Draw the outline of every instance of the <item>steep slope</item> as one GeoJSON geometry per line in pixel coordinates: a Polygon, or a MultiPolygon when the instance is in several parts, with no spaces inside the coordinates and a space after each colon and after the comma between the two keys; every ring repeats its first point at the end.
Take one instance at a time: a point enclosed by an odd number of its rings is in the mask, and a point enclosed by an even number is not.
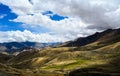
{"type": "Polygon", "coordinates": [[[87,37],[84,37],[76,39],[77,40],[67,42],[61,46],[70,47],[74,47],[78,46],[76,47],[82,46],[95,42],[100,42],[97,44],[107,43],[108,44],[113,43],[119,41],[120,41],[120,29],[110,29],[106,30],[102,32],[97,32],[94,34],[87,37]]]}

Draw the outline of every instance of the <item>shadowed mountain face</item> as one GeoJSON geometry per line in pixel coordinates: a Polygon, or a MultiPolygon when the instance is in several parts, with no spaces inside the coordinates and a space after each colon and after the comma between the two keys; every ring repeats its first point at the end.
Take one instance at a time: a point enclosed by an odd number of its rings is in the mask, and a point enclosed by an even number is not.
{"type": "MultiPolygon", "coordinates": [[[[28,49],[28,51],[23,51],[16,55],[15,56],[6,54],[4,53],[0,54],[0,74],[7,76],[50,76],[120,76],[120,61],[119,63],[120,57],[120,29],[109,29],[107,30],[102,32],[98,32],[94,34],[87,37],[81,38],[79,38],[73,41],[66,43],[65,43],[62,45],[54,47],[47,47],[43,49],[28,49]]],[[[24,44],[24,46],[33,46],[37,44],[35,43],[10,43],[8,47],[8,43],[4,43],[4,47],[2,43],[1,48],[1,50],[5,50],[7,45],[7,48],[11,49],[11,46],[17,47],[21,48],[23,45],[21,44],[24,44]]],[[[18,50],[17,48],[16,52],[18,50]]]]}
{"type": "Polygon", "coordinates": [[[78,46],[76,47],[82,46],[95,42],[99,42],[99,43],[103,42],[107,40],[111,41],[114,40],[116,42],[120,40],[120,29],[108,29],[108,30],[101,32],[97,32],[94,34],[87,37],[84,37],[76,39],[77,40],[67,42],[61,46],[70,47],[75,47],[78,46]],[[118,40],[115,40],[116,39],[118,40]]]}
{"type": "Polygon", "coordinates": [[[10,59],[14,57],[15,56],[11,55],[0,53],[0,63],[5,63],[10,59]]]}

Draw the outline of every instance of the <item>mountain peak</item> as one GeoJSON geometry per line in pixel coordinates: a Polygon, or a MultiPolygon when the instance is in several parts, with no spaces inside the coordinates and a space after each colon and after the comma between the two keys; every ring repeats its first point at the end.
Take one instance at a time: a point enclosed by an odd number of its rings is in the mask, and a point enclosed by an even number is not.
{"type": "MultiPolygon", "coordinates": [[[[61,46],[69,47],[73,47],[71,46],[75,47],[78,46],[82,46],[95,42],[100,41],[98,42],[103,41],[107,39],[110,39],[109,36],[110,38],[111,36],[111,40],[115,39],[115,37],[118,37],[120,36],[120,29],[108,29],[106,30],[101,32],[97,32],[92,35],[86,37],[82,37],[78,38],[73,41],[65,42],[67,43],[61,46]]],[[[117,38],[118,39],[120,38],[117,38]]]]}

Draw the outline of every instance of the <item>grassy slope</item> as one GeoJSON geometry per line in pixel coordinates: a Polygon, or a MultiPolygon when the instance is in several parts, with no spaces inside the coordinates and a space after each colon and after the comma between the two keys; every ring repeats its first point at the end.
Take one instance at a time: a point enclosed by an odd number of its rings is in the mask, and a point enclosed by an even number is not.
{"type": "Polygon", "coordinates": [[[101,60],[105,63],[104,64],[100,64],[100,63],[89,66],[88,67],[80,68],[71,72],[70,71],[70,76],[79,76],[77,75],[82,76],[87,76],[89,74],[90,76],[94,75],[98,76],[96,75],[105,76],[103,75],[108,76],[119,76],[120,74],[120,61],[119,63],[120,55],[120,42],[112,44],[111,45],[105,46],[101,48],[96,49],[91,51],[94,55],[90,56],[94,58],[91,58],[97,61],[95,62],[99,62],[96,60],[101,60]],[[82,74],[84,75],[79,75],[82,74]]]}
{"type": "Polygon", "coordinates": [[[9,68],[9,67],[5,65],[6,67],[0,68],[2,71],[3,72],[9,73],[8,69],[9,70],[11,71],[9,72],[16,75],[19,74],[25,76],[56,76],[58,75],[63,76],[63,74],[69,72],[73,74],[78,70],[86,69],[85,70],[85,71],[93,72],[108,73],[119,73],[120,71],[120,62],[119,64],[120,55],[119,57],[120,51],[120,42],[115,43],[107,45],[101,46],[103,47],[98,47],[99,46],[97,42],[95,43],[94,43],[87,45],[83,47],[77,48],[70,48],[66,47],[58,48],[48,48],[38,51],[36,51],[24,52],[15,57],[10,60],[9,61],[7,65],[11,66],[13,66],[9,68]],[[88,52],[88,47],[92,48],[91,50],[90,48],[88,52]],[[96,45],[98,48],[94,48],[96,45]],[[82,51],[81,48],[84,48],[82,51]],[[91,71],[91,67],[93,70],[91,71]],[[17,69],[12,69],[15,68],[17,69]],[[87,46],[87,50],[86,48],[87,46]],[[8,68],[6,69],[4,68],[8,68]]]}

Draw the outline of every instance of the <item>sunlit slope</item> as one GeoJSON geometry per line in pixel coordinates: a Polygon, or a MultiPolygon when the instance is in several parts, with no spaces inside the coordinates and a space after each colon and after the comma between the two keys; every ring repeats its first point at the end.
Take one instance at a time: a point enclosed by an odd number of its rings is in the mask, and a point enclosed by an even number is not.
{"type": "Polygon", "coordinates": [[[93,55],[89,57],[92,57],[93,60],[97,60],[94,62],[98,62],[96,65],[96,63],[93,65],[89,65],[91,66],[84,67],[74,70],[70,72],[69,76],[83,76],[92,75],[90,76],[94,75],[99,76],[97,75],[101,76],[105,76],[103,75],[108,76],[119,76],[120,74],[120,61],[119,63],[120,57],[120,42],[116,43],[115,43],[101,48],[93,50],[94,51],[91,51],[93,55]],[[102,62],[100,63],[97,61],[102,60],[102,62]],[[104,64],[101,64],[102,63],[104,64]]]}
{"type": "MultiPolygon", "coordinates": [[[[39,51],[34,52],[36,53],[31,53],[31,54],[27,52],[26,51],[27,55],[24,56],[24,55],[21,56],[19,55],[14,58],[10,60],[11,65],[16,68],[21,69],[25,69],[30,68],[28,69],[38,68],[43,70],[52,71],[58,71],[63,72],[61,71],[65,72],[70,71],[74,69],[85,68],[83,67],[88,67],[96,65],[104,65],[109,63],[113,60],[115,60],[118,56],[119,58],[120,48],[120,42],[118,42],[116,43],[95,49],[89,50],[75,50],[75,48],[61,47],[63,48],[52,48],[46,49],[39,51]],[[19,56],[23,58],[24,59],[19,58],[19,56]]],[[[112,65],[111,63],[110,65],[112,65]]],[[[107,69],[107,66],[106,67],[107,69]]],[[[111,67],[112,69],[112,66],[111,67]]]]}

